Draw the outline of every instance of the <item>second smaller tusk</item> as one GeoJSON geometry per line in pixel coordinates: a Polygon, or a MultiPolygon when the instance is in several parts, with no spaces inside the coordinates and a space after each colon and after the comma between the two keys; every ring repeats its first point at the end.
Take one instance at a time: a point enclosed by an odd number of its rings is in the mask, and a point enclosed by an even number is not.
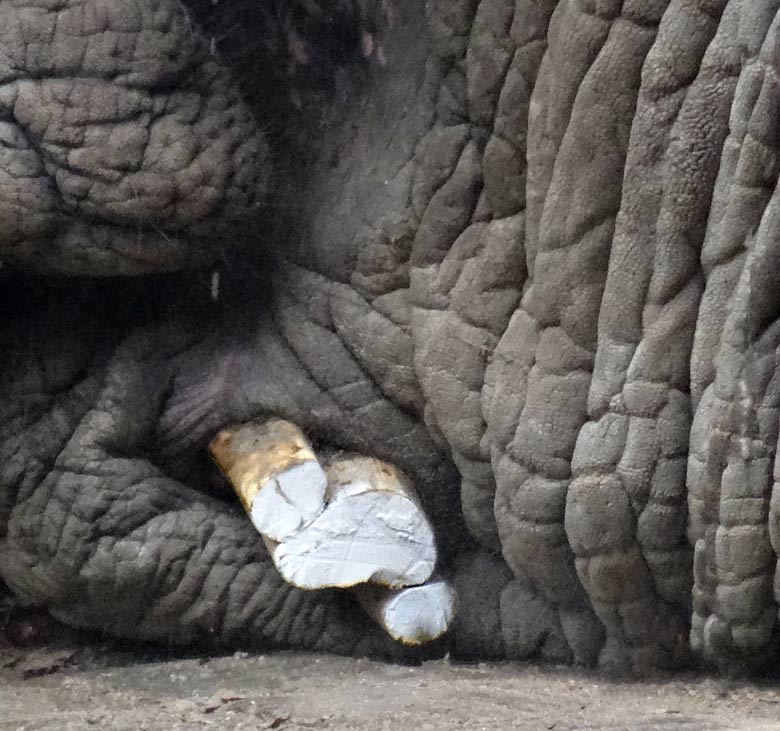
{"type": "Polygon", "coordinates": [[[448,629],[455,615],[455,592],[443,579],[434,579],[422,585],[397,589],[389,589],[372,585],[357,586],[352,590],[368,614],[394,639],[406,645],[415,646],[430,642],[442,636],[448,629]]]}

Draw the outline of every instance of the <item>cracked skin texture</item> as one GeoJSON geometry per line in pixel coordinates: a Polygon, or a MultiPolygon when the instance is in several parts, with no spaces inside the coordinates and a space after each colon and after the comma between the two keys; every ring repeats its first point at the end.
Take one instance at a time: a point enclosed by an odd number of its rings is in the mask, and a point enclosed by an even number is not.
{"type": "MultiPolygon", "coordinates": [[[[171,0],[1,0],[0,5],[0,250],[3,255],[0,396],[0,575],[16,593],[70,623],[130,638],[180,644],[290,646],[400,657],[405,653],[364,620],[348,596],[297,591],[281,582],[254,531],[205,457],[205,444],[225,424],[274,414],[293,420],[323,449],[353,449],[389,460],[413,475],[461,602],[449,646],[459,655],[594,664],[637,671],[684,666],[696,657],[726,669],[770,669],[776,657],[780,595],[780,467],[775,466],[780,400],[778,149],[780,3],[770,0],[396,0],[380,37],[386,64],[368,67],[329,47],[332,90],[288,102],[289,87],[320,49],[305,32],[330,18],[297,13],[265,25],[240,0],[180,6],[171,0]],[[221,297],[210,300],[206,263],[220,271],[221,297]]],[[[379,10],[342,2],[339,30],[354,57],[379,10]]]]}

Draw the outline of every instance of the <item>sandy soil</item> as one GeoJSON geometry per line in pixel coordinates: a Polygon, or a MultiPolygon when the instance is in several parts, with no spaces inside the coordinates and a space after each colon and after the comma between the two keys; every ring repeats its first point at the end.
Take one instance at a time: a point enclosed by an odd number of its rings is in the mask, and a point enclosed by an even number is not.
{"type": "Polygon", "coordinates": [[[366,729],[426,731],[451,729],[541,731],[607,730],[612,731],[780,731],[780,686],[734,683],[694,676],[639,682],[620,682],[582,671],[511,664],[456,665],[443,660],[412,667],[297,653],[247,655],[243,653],[222,657],[166,658],[97,645],[61,645],[42,649],[0,649],[0,730],[104,728],[133,731],[172,731],[213,727],[221,729],[366,729]]]}

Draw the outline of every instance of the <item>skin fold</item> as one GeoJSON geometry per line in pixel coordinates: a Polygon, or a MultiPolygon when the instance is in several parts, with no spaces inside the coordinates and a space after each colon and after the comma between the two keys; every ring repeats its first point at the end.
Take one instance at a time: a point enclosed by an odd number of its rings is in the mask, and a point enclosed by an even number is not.
{"type": "Polygon", "coordinates": [[[261,541],[205,453],[211,437],[228,424],[274,415],[295,422],[321,450],[356,450],[391,462],[411,474],[437,535],[443,571],[458,592],[458,616],[447,647],[460,656],[569,662],[642,672],[704,661],[729,670],[773,669],[778,631],[780,502],[777,473],[780,239],[776,204],[780,98],[776,53],[780,3],[770,0],[431,0],[282,2],[138,0],[0,0],[0,312],[0,576],[17,595],[71,624],[137,640],[205,646],[286,646],[402,658],[406,652],[379,631],[343,592],[300,592],[279,579],[261,541]]]}

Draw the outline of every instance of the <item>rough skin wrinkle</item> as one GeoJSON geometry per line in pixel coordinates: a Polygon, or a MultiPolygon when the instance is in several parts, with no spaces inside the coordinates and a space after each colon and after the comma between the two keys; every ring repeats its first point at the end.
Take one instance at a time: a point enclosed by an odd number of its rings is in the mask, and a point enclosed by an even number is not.
{"type": "Polygon", "coordinates": [[[435,533],[440,572],[456,588],[458,615],[445,647],[460,656],[568,662],[639,671],[703,662],[728,670],[776,670],[779,595],[780,489],[777,485],[779,300],[777,65],[778,3],[773,0],[422,0],[311,2],[128,0],[0,1],[0,307],[0,577],[19,596],[73,625],[158,643],[305,648],[402,658],[408,653],[365,615],[352,593],[300,591],[281,579],[245,513],[210,462],[206,446],[223,427],[273,415],[296,424],[320,451],[349,451],[386,461],[410,475],[435,533]]]}

